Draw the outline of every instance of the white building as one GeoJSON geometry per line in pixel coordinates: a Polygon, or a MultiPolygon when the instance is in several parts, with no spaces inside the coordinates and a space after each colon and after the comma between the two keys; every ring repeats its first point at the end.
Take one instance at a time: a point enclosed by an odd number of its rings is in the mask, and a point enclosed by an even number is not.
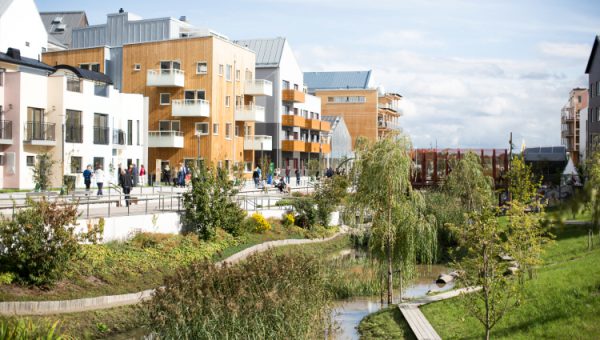
{"type": "Polygon", "coordinates": [[[0,0],[0,52],[5,52],[12,47],[20,50],[22,56],[39,60],[42,52],[46,51],[47,46],[48,36],[40,17],[38,10],[33,0],[0,0]]]}

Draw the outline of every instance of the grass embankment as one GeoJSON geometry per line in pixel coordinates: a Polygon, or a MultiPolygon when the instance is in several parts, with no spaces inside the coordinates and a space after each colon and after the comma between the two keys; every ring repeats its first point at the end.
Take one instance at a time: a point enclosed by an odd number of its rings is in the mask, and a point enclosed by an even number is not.
{"type": "Polygon", "coordinates": [[[361,335],[361,339],[365,340],[386,339],[416,339],[409,326],[396,305],[391,306],[393,307],[386,308],[365,317],[360,323],[358,327],[358,330],[361,335]]]}

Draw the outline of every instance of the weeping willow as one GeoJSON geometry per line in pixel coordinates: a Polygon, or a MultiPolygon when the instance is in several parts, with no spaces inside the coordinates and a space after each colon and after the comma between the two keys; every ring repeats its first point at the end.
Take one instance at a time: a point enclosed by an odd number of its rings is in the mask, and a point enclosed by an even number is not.
{"type": "Polygon", "coordinates": [[[357,151],[357,158],[354,175],[355,181],[355,192],[351,205],[359,217],[370,216],[372,221],[369,248],[373,255],[385,259],[387,266],[387,299],[390,304],[393,300],[393,273],[398,267],[401,282],[414,277],[415,263],[432,263],[435,259],[437,243],[437,231],[434,217],[425,215],[425,201],[421,193],[413,190],[410,181],[412,162],[410,155],[411,144],[406,136],[396,136],[383,139],[375,143],[362,145],[357,151]]]}

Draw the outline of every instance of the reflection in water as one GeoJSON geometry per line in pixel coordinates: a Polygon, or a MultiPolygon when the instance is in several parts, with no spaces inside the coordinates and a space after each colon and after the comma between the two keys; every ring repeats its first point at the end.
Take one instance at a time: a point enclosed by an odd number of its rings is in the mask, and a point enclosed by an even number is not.
{"type": "MultiPolygon", "coordinates": [[[[356,328],[360,322],[364,317],[381,309],[380,297],[361,297],[337,302],[332,313],[338,329],[335,335],[335,339],[342,340],[359,339],[359,335],[356,328]]],[[[440,273],[448,273],[448,268],[437,265],[431,266],[417,266],[418,278],[404,291],[403,298],[413,298],[425,296],[429,291],[434,292],[446,291],[454,287],[454,282],[440,286],[434,283],[440,273]]],[[[398,296],[398,292],[395,292],[395,296],[398,296]]]]}

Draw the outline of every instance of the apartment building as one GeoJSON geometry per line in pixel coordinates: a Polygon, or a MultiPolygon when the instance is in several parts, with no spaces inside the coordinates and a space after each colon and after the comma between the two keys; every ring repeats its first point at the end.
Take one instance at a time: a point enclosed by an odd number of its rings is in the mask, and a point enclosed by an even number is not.
{"type": "Polygon", "coordinates": [[[352,147],[354,148],[357,137],[362,136],[374,141],[387,135],[395,133],[401,130],[399,122],[402,113],[399,107],[399,103],[402,97],[395,93],[387,93],[380,87],[375,86],[372,77],[372,71],[327,72],[305,72],[304,77],[309,93],[313,94],[321,99],[323,115],[343,117],[352,138],[352,147]]]}
{"type": "Polygon", "coordinates": [[[255,79],[255,52],[236,44],[224,36],[209,30],[197,28],[186,22],[184,16],[178,20],[173,18],[143,19],[122,10],[107,16],[107,23],[73,30],[72,48],[66,51],[46,53],[43,57],[48,64],[69,64],[102,72],[115,79],[115,87],[126,93],[138,93],[148,97],[149,108],[148,125],[148,146],[149,171],[158,179],[168,163],[173,170],[182,162],[194,162],[198,157],[220,166],[231,168],[234,164],[243,165],[249,176],[255,163],[254,155],[256,150],[271,151],[271,138],[255,135],[254,123],[264,121],[265,108],[257,104],[257,98],[272,95],[272,85],[270,81],[255,79]]]}
{"type": "Polygon", "coordinates": [[[575,166],[577,166],[581,158],[580,137],[581,133],[580,124],[580,112],[587,116],[588,96],[588,91],[584,88],[575,88],[570,91],[569,95],[569,99],[563,107],[561,111],[561,144],[566,147],[568,153],[575,166]]]}
{"type": "Polygon", "coordinates": [[[600,43],[600,36],[596,36],[594,42],[586,68],[585,73],[589,76],[588,80],[589,86],[589,100],[587,120],[587,126],[585,132],[587,136],[586,139],[586,153],[588,158],[595,152],[600,151],[600,55],[599,57],[600,52],[598,47],[600,43]]]}
{"type": "Polygon", "coordinates": [[[331,153],[327,157],[329,165],[335,168],[342,162],[355,156],[352,150],[352,138],[348,130],[343,117],[339,116],[322,116],[322,119],[330,123],[331,127],[330,131],[323,136],[331,145],[331,153]]]}
{"type": "Polygon", "coordinates": [[[273,96],[258,98],[257,104],[265,107],[265,121],[257,123],[255,128],[258,135],[272,137],[272,150],[264,150],[256,151],[257,158],[266,157],[280,168],[299,169],[305,174],[309,160],[321,160],[324,167],[331,150],[331,145],[328,139],[322,137],[329,133],[331,127],[329,122],[322,120],[321,113],[321,99],[307,93],[302,71],[287,40],[283,38],[268,39],[239,40],[235,43],[256,52],[256,77],[270,81],[273,85],[273,96]]]}

